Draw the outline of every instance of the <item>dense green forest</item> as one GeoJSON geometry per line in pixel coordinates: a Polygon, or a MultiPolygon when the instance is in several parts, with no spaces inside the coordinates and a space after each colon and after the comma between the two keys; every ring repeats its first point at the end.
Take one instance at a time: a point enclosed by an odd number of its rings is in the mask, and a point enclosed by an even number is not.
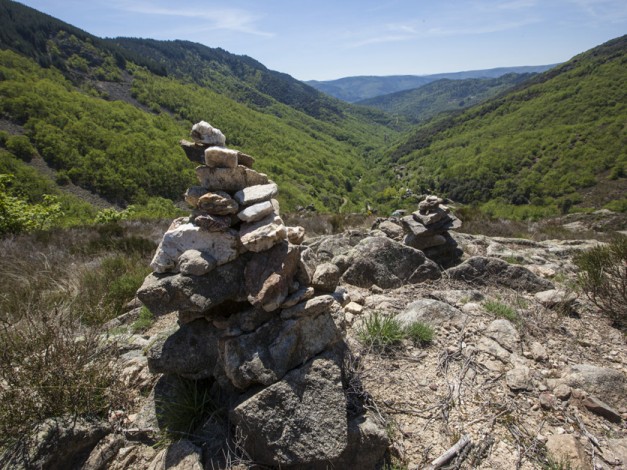
{"type": "Polygon", "coordinates": [[[472,108],[459,115],[439,117],[416,129],[387,155],[395,164],[396,183],[389,194],[402,193],[404,187],[440,193],[462,203],[482,203],[484,208],[495,215],[524,218],[566,212],[575,206],[594,208],[605,206],[617,210],[625,210],[627,151],[627,50],[627,35],[577,56],[563,65],[537,76],[515,91],[472,108]]]}
{"type": "MultiPolygon", "coordinates": [[[[128,39],[102,40],[17,3],[1,0],[0,27],[0,95],[0,125],[10,132],[1,145],[6,149],[0,156],[4,168],[14,168],[16,159],[28,163],[30,155],[39,154],[56,173],[51,189],[70,182],[95,193],[120,206],[146,204],[155,198],[179,200],[186,187],[194,183],[193,164],[186,159],[177,142],[187,136],[193,123],[203,119],[222,129],[228,145],[256,156],[258,169],[268,173],[281,187],[280,199],[285,210],[311,205],[321,211],[364,211],[373,178],[363,178],[373,157],[380,155],[384,144],[399,135],[399,129],[390,125],[391,117],[379,111],[352,106],[323,94],[285,74],[270,71],[251,58],[180,41],[164,42],[128,39]],[[29,151],[16,152],[12,145],[17,131],[29,151]]],[[[16,171],[12,171],[11,189],[33,203],[40,201],[42,195],[28,190],[16,171]]]]}
{"type": "Polygon", "coordinates": [[[406,118],[409,122],[416,123],[424,122],[446,111],[456,111],[476,105],[508,90],[522,83],[534,75],[530,73],[522,74],[512,73],[496,78],[450,80],[452,79],[441,79],[417,88],[385,95],[357,102],[356,104],[371,107],[406,118]]]}
{"type": "Polygon", "coordinates": [[[81,223],[114,217],[113,212],[103,214],[68,190],[79,186],[126,210],[125,216],[174,214],[185,188],[194,183],[194,164],[186,159],[177,142],[188,135],[192,123],[205,119],[226,133],[227,145],[257,157],[256,167],[278,183],[284,212],[310,205],[323,212],[364,212],[372,209],[384,214],[399,207],[415,208],[417,194],[435,192],[466,204],[479,204],[493,215],[528,218],[602,206],[625,211],[626,135],[626,37],[619,38],[535,77],[511,76],[493,80],[447,81],[421,87],[430,94],[402,93],[394,102],[393,113],[349,104],[323,94],[283,73],[271,71],[254,59],[183,41],[160,41],[128,38],[102,39],[10,0],[0,0],[0,169],[2,193],[0,214],[25,214],[17,226],[81,223]],[[513,84],[514,88],[467,110],[441,114],[418,126],[408,126],[427,101],[431,109],[471,102],[513,84]],[[43,158],[46,168],[34,165],[43,158]]]}

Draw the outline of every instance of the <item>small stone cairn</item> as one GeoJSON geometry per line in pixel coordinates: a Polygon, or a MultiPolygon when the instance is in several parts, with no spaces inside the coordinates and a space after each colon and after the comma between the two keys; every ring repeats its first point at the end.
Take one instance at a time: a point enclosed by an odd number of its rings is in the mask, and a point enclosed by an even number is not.
{"type": "MultiPolygon", "coordinates": [[[[333,296],[339,278],[311,287],[316,270],[303,242],[303,227],[286,227],[279,214],[279,205],[275,198],[279,189],[266,175],[253,170],[254,158],[236,150],[225,148],[225,135],[202,120],[193,126],[191,134],[194,142],[180,141],[190,160],[203,159],[204,163],[195,169],[200,185],[188,189],[184,198],[193,208],[191,216],[174,220],[164,236],[151,263],[154,272],[147,277],[138,292],[139,299],[156,315],[178,311],[179,329],[151,347],[147,354],[150,371],[169,377],[213,381],[212,389],[225,398],[230,421],[235,424],[240,443],[254,461],[264,465],[294,468],[323,468],[330,463],[338,468],[363,453],[360,449],[367,440],[372,460],[380,458],[388,444],[386,435],[362,415],[351,416],[352,402],[345,365],[347,350],[344,340],[345,323],[343,309],[333,296]]],[[[205,465],[214,457],[204,455],[205,465]]]]}
{"type": "Polygon", "coordinates": [[[424,252],[425,256],[446,268],[457,263],[463,254],[457,243],[447,231],[461,228],[462,222],[451,213],[449,207],[443,204],[443,199],[431,194],[418,204],[418,210],[407,216],[397,219],[393,218],[378,220],[372,228],[379,228],[393,234],[393,225],[400,225],[403,230],[403,243],[424,252]],[[392,228],[390,231],[387,227],[392,228]]]}

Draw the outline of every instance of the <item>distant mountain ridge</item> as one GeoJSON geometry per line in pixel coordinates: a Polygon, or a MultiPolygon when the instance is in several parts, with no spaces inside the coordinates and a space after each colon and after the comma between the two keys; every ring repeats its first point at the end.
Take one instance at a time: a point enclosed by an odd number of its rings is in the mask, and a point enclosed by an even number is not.
{"type": "Polygon", "coordinates": [[[459,80],[473,78],[495,78],[512,73],[539,73],[550,69],[559,64],[550,65],[505,67],[489,69],[436,74],[420,76],[414,75],[379,76],[362,76],[346,77],[334,80],[324,81],[317,81],[313,80],[304,82],[327,94],[348,102],[353,103],[378,96],[420,87],[437,80],[446,79],[459,80]]]}
{"type": "Polygon", "coordinates": [[[478,104],[518,86],[535,75],[534,73],[527,73],[521,74],[511,73],[497,78],[471,79],[440,79],[417,88],[393,93],[357,102],[356,104],[372,107],[407,118],[410,122],[415,123],[423,122],[443,112],[450,111],[458,111],[478,104]]]}

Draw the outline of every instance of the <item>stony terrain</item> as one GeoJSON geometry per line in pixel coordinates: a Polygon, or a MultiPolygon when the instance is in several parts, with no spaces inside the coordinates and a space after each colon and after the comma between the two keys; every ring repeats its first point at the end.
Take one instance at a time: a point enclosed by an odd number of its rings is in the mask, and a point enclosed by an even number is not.
{"type": "MultiPolygon", "coordinates": [[[[224,147],[224,135],[204,122],[191,131],[195,142],[181,142],[190,159],[204,163],[196,169],[200,184],[189,189],[185,199],[194,208],[190,217],[175,220],[164,235],[151,263],[152,270],[125,314],[109,322],[102,340],[121,349],[116,368],[134,400],[131,408],[111,412],[108,423],[46,421],[23,459],[36,467],[98,469],[204,469],[214,468],[367,469],[477,468],[490,469],[621,469],[627,466],[627,348],[624,333],[612,326],[577,288],[573,255],[599,244],[594,239],[533,241],[528,239],[479,236],[455,232],[463,224],[437,196],[426,197],[412,214],[376,220],[372,227],[307,238],[302,227],[287,227],[279,214],[276,183],[252,169],[254,158],[224,147]],[[375,318],[396,320],[403,328],[421,323],[432,328],[433,338],[420,341],[404,339],[382,349],[366,332],[375,318]],[[132,334],[126,329],[146,306],[158,317],[143,334],[132,334]]],[[[565,230],[591,230],[584,220],[564,220],[565,230]]],[[[587,218],[599,224],[603,213],[587,218]]]]}

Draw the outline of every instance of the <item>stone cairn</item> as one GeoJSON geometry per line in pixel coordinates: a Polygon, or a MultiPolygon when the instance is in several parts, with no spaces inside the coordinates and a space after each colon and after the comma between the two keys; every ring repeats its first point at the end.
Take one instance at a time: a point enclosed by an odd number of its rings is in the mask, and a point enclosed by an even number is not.
{"type": "Polygon", "coordinates": [[[426,257],[434,261],[441,266],[449,267],[457,263],[463,254],[457,243],[447,231],[461,228],[462,222],[451,213],[449,207],[443,204],[443,200],[431,194],[418,204],[418,210],[407,216],[398,219],[394,218],[378,220],[373,227],[383,229],[389,236],[399,232],[393,225],[402,227],[403,231],[402,240],[404,244],[423,251],[426,257]]]}
{"type": "MultiPolygon", "coordinates": [[[[347,349],[344,340],[345,321],[342,307],[333,296],[339,277],[311,285],[316,273],[307,248],[302,244],[305,230],[300,227],[286,227],[279,214],[278,187],[266,175],[253,170],[254,158],[235,150],[226,148],[224,135],[203,120],[192,127],[193,142],[181,141],[189,159],[205,161],[195,169],[201,185],[188,188],[184,198],[194,208],[191,216],[175,220],[164,235],[150,266],[154,272],[147,277],[138,292],[139,299],[156,315],[178,311],[179,329],[150,348],[148,358],[150,370],[163,376],[208,381],[221,397],[240,444],[253,461],[264,465],[297,468],[324,468],[330,464],[338,468],[367,454],[373,459],[380,459],[388,443],[384,433],[358,412],[351,414],[354,404],[348,389],[350,379],[345,368],[347,349]],[[364,454],[361,449],[365,441],[369,448],[364,454]]],[[[203,442],[205,465],[213,461],[207,446],[203,442]]]]}

